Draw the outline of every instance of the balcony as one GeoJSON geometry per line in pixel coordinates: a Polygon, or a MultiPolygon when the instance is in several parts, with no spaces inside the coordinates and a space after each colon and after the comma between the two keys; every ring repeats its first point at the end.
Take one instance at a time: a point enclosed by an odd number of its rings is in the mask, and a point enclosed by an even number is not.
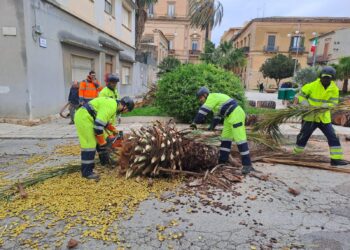
{"type": "Polygon", "coordinates": [[[199,56],[201,52],[200,50],[189,50],[189,55],[192,56],[199,56]]]}
{"type": "Polygon", "coordinates": [[[247,54],[249,53],[250,49],[250,47],[248,46],[243,47],[241,48],[244,53],[247,54]]]}
{"type": "MultiPolygon", "coordinates": [[[[323,65],[326,65],[328,62],[330,58],[330,55],[317,55],[316,58],[315,63],[323,65]]],[[[308,65],[312,65],[313,63],[314,57],[312,56],[307,58],[307,63],[308,65]]]]}
{"type": "Polygon", "coordinates": [[[268,46],[270,45],[266,46],[263,47],[263,51],[267,53],[277,53],[279,51],[279,47],[277,46],[268,46]]]}
{"type": "Polygon", "coordinates": [[[301,46],[299,47],[290,47],[289,50],[290,53],[304,53],[305,49],[305,47],[301,46]]]}
{"type": "Polygon", "coordinates": [[[169,49],[168,52],[169,55],[175,55],[175,49],[169,49]]]}

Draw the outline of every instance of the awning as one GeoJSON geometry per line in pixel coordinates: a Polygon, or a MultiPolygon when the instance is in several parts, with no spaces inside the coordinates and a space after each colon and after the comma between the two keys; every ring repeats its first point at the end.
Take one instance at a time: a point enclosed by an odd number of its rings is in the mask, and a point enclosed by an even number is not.
{"type": "Polygon", "coordinates": [[[119,54],[119,58],[122,62],[123,61],[131,63],[135,63],[136,62],[133,58],[133,57],[126,54],[122,52],[120,52],[119,54]]]}
{"type": "Polygon", "coordinates": [[[109,48],[118,52],[121,51],[123,51],[122,47],[118,45],[118,44],[111,40],[104,37],[99,37],[99,43],[101,44],[105,47],[109,48]]]}

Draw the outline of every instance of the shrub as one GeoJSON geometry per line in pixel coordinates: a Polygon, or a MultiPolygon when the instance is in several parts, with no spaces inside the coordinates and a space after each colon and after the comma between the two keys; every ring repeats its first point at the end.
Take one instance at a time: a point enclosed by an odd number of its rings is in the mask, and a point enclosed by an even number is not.
{"type": "Polygon", "coordinates": [[[317,68],[310,67],[299,70],[296,74],[296,75],[293,79],[297,84],[304,85],[304,84],[312,82],[316,80],[318,76],[319,73],[317,68]]]}
{"type": "Polygon", "coordinates": [[[209,64],[186,64],[175,69],[174,71],[164,74],[158,82],[158,90],[156,96],[156,104],[166,113],[184,122],[191,122],[200,106],[200,104],[196,96],[197,90],[202,86],[207,86],[211,92],[217,92],[224,93],[236,99],[243,108],[245,108],[246,100],[244,94],[244,90],[240,82],[239,78],[232,73],[225,70],[209,64]]]}

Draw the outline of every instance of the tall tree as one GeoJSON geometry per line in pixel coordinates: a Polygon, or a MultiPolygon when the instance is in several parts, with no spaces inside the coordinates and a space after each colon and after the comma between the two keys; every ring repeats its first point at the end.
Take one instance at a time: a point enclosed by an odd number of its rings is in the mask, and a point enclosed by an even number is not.
{"type": "Polygon", "coordinates": [[[135,43],[135,47],[138,49],[142,36],[143,32],[144,32],[145,24],[147,20],[147,15],[146,8],[147,8],[152,4],[158,3],[156,2],[159,0],[136,0],[137,9],[136,10],[136,20],[135,43]]]}
{"type": "Polygon", "coordinates": [[[189,15],[191,22],[191,26],[199,28],[206,31],[205,37],[207,41],[209,38],[209,33],[213,28],[221,23],[223,16],[223,5],[219,1],[215,0],[189,0],[189,15]]]}
{"type": "Polygon", "coordinates": [[[206,63],[211,64],[215,64],[215,62],[213,58],[214,56],[215,48],[215,44],[209,40],[206,40],[204,49],[204,53],[201,53],[200,56],[200,60],[204,61],[206,63]]]}
{"type": "Polygon", "coordinates": [[[348,80],[350,77],[350,57],[342,57],[337,65],[334,65],[337,71],[337,78],[343,80],[343,85],[342,91],[345,95],[348,91],[348,80]]]}
{"type": "Polygon", "coordinates": [[[244,53],[241,49],[235,49],[233,46],[232,42],[229,42],[225,41],[219,45],[214,54],[214,59],[218,65],[227,70],[232,70],[238,68],[244,67],[246,64],[246,57],[244,53]]]}
{"type": "MultiPolygon", "coordinates": [[[[294,65],[295,61],[290,57],[288,57],[282,54],[277,54],[277,55],[271,58],[267,59],[264,63],[260,68],[260,72],[262,72],[264,77],[268,77],[274,79],[276,82],[277,87],[279,87],[279,84],[282,79],[287,78],[293,76],[294,70],[294,65]]],[[[299,64],[297,66],[299,69],[299,64]]]]}

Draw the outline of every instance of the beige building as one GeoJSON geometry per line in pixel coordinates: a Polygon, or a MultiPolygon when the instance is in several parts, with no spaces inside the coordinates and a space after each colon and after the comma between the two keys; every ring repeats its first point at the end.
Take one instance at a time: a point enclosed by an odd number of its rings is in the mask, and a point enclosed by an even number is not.
{"type": "Polygon", "coordinates": [[[190,27],[190,21],[188,17],[188,1],[182,0],[159,0],[155,5],[151,5],[147,11],[148,13],[148,19],[145,26],[145,30],[143,34],[143,41],[148,40],[152,41],[156,47],[157,55],[156,61],[160,62],[162,58],[168,55],[176,57],[184,63],[186,62],[193,63],[199,62],[199,54],[203,51],[205,43],[205,31],[193,28],[190,27]],[[161,31],[168,42],[168,52],[164,52],[164,48],[162,42],[156,42],[157,30],[161,31]]]}
{"type": "Polygon", "coordinates": [[[315,38],[310,39],[311,45],[316,38],[318,41],[316,48],[315,53],[311,53],[308,58],[308,65],[322,65],[329,64],[338,63],[338,60],[342,57],[350,56],[350,28],[344,28],[336,30],[318,36],[315,38]]]}
{"type": "Polygon", "coordinates": [[[242,81],[247,89],[256,89],[258,82],[264,82],[266,87],[275,87],[275,81],[272,79],[264,79],[259,69],[264,62],[278,53],[289,55],[299,63],[302,68],[307,66],[307,60],[311,46],[310,39],[316,34],[322,35],[331,31],[345,27],[350,27],[350,18],[340,18],[322,17],[318,18],[308,17],[269,17],[265,18],[258,18],[252,19],[249,23],[245,25],[239,33],[231,38],[236,48],[243,48],[247,56],[247,65],[241,73],[242,81]]]}
{"type": "Polygon", "coordinates": [[[224,32],[225,33],[221,36],[220,41],[220,43],[229,42],[231,42],[232,38],[236,36],[237,34],[238,36],[238,34],[242,28],[243,27],[235,27],[231,28],[224,32]]]}

